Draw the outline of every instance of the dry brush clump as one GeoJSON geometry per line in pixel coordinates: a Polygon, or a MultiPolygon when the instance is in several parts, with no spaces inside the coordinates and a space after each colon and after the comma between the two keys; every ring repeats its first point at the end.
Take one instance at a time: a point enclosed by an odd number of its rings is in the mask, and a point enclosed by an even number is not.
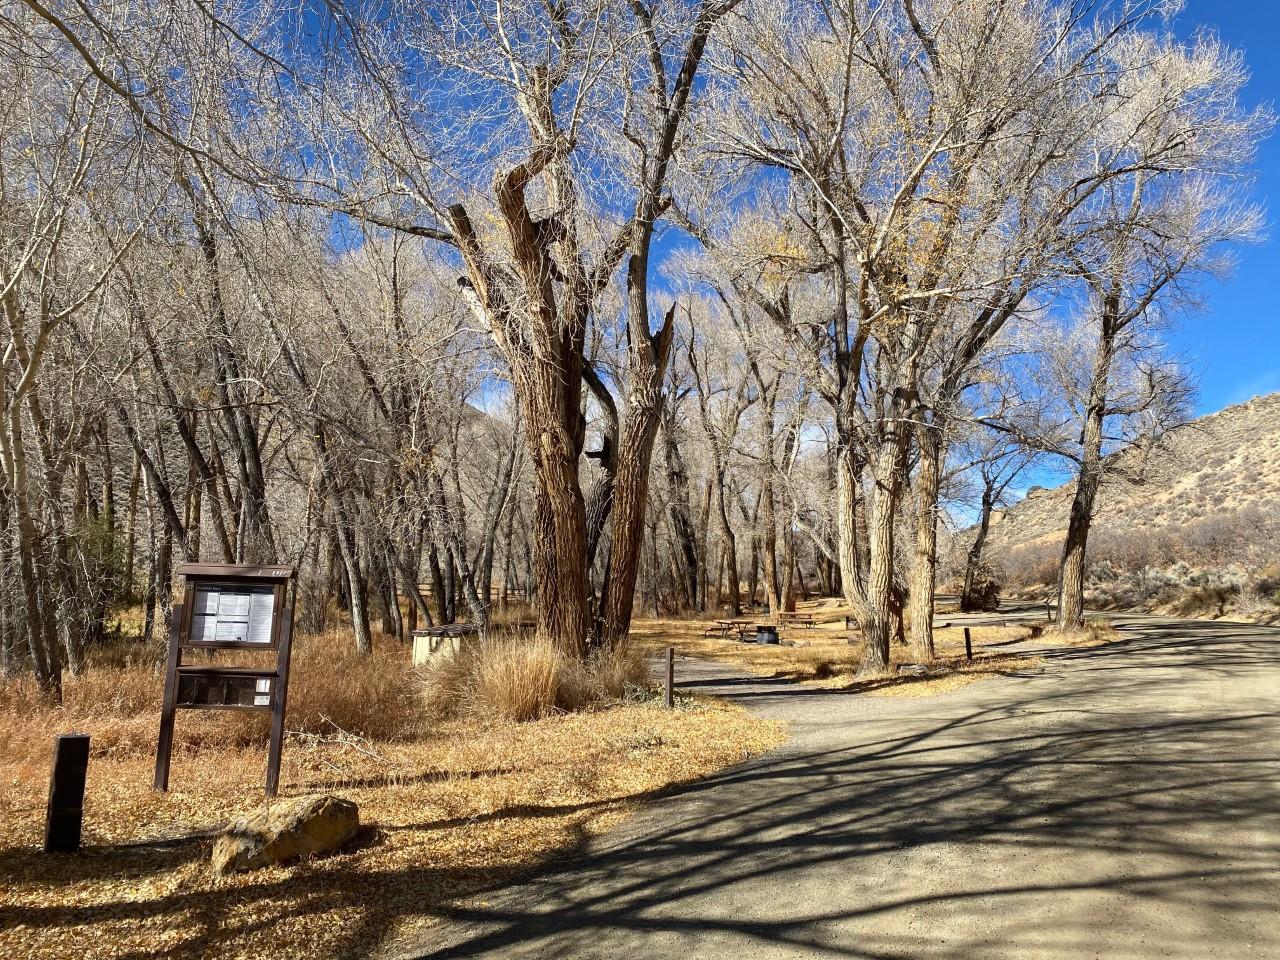
{"type": "Polygon", "coordinates": [[[432,719],[462,718],[519,722],[543,718],[553,713],[574,711],[619,702],[648,687],[649,671],[641,649],[628,645],[593,650],[584,661],[570,655],[550,640],[532,635],[518,633],[494,636],[464,647],[456,657],[439,661],[419,671],[422,701],[432,719]]]}

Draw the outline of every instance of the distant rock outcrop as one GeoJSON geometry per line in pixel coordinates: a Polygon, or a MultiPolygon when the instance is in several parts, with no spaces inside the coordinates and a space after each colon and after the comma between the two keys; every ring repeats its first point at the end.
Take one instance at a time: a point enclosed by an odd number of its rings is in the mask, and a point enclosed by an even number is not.
{"type": "MultiPolygon", "coordinates": [[[[1235,516],[1251,509],[1273,511],[1280,503],[1280,392],[1256,398],[1197,419],[1171,432],[1158,446],[1149,449],[1139,444],[1111,455],[1107,477],[1099,494],[1094,529],[1146,531],[1192,524],[1219,516],[1235,516]]],[[[988,549],[1000,554],[1027,545],[1060,544],[1065,533],[1075,486],[1070,483],[1051,489],[1030,487],[1024,500],[993,517],[988,549]]]]}

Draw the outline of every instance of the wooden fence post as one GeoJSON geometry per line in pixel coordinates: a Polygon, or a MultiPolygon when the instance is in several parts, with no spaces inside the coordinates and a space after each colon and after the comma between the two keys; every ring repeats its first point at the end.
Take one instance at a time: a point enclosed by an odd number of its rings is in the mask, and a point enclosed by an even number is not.
{"type": "Polygon", "coordinates": [[[967,660],[972,661],[973,657],[970,628],[967,625],[964,629],[964,635],[966,655],[967,660]]]}
{"type": "Polygon", "coordinates": [[[674,646],[668,646],[666,655],[665,707],[671,710],[674,706],[674,646]]]}
{"type": "Polygon", "coordinates": [[[89,754],[90,738],[88,734],[62,734],[56,738],[47,809],[46,832],[44,848],[46,852],[76,852],[80,846],[83,816],[83,800],[89,754]]]}

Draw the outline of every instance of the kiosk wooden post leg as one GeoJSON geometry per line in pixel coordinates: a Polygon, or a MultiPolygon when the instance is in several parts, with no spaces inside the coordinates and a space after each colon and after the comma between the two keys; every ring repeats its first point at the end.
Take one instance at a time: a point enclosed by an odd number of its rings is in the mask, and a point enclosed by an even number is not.
{"type": "Polygon", "coordinates": [[[272,684],[272,718],[265,788],[265,794],[270,797],[276,796],[278,792],[280,767],[284,729],[284,718],[286,708],[292,627],[292,608],[285,611],[281,622],[281,642],[279,646],[276,677],[272,684]]]}
{"type": "Polygon", "coordinates": [[[167,792],[168,784],[177,691],[177,669],[180,658],[179,632],[183,611],[182,605],[176,605],[172,610],[172,619],[170,631],[166,676],[158,738],[155,770],[153,782],[154,789],[167,792]]]}

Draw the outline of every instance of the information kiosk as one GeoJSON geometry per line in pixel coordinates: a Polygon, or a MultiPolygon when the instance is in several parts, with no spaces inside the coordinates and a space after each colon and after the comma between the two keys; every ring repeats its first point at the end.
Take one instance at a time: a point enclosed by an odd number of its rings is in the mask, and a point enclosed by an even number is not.
{"type": "Polygon", "coordinates": [[[167,790],[176,709],[264,710],[272,714],[265,792],[270,797],[277,793],[286,704],[293,613],[289,592],[295,573],[292,567],[185,564],[177,571],[186,581],[182,603],[173,609],[154,781],[157,790],[167,790]],[[241,666],[184,662],[184,653],[199,650],[274,651],[275,665],[241,666]]]}

